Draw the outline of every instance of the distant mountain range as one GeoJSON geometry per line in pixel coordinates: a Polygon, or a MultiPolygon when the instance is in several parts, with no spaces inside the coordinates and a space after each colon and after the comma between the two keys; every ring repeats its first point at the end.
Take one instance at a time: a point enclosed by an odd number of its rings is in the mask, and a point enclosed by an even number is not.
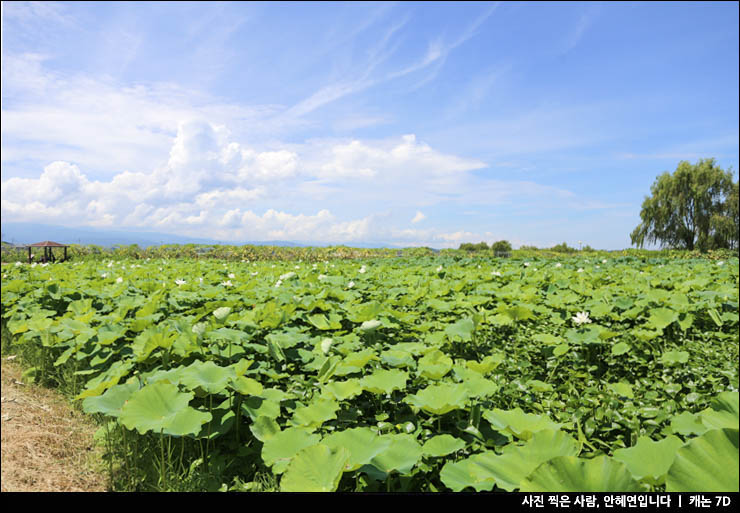
{"type": "MultiPolygon", "coordinates": [[[[301,243],[290,241],[229,241],[190,237],[157,232],[126,230],[113,230],[85,227],[67,227],[34,223],[1,223],[2,235],[2,241],[17,244],[26,244],[49,240],[64,244],[96,245],[106,247],[136,244],[143,248],[156,245],[169,244],[248,245],[267,245],[288,247],[328,246],[341,244],[320,243],[316,242],[301,243]]],[[[353,243],[344,245],[361,248],[394,248],[399,246],[382,243],[353,243]]]]}

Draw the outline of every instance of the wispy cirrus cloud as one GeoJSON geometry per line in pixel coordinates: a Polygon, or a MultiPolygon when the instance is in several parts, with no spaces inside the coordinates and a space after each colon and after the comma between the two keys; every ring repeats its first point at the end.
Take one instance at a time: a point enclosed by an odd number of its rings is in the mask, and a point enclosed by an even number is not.
{"type": "MultiPolygon", "coordinates": [[[[421,58],[411,64],[396,70],[372,72],[392,55],[396,45],[390,51],[386,51],[393,40],[393,36],[409,21],[409,15],[392,26],[369,53],[369,59],[362,63],[361,72],[349,72],[349,76],[356,75],[353,79],[338,81],[325,86],[286,111],[286,116],[303,116],[317,109],[351,94],[355,94],[375,86],[413,74],[426,69],[436,63],[433,74],[423,79],[423,84],[434,78],[442,67],[447,56],[455,49],[474,37],[480,27],[492,14],[498,6],[497,2],[477,17],[451,43],[446,43],[440,38],[436,38],[428,43],[426,51],[421,58]]],[[[415,87],[419,87],[421,83],[417,83],[415,87]]]]}

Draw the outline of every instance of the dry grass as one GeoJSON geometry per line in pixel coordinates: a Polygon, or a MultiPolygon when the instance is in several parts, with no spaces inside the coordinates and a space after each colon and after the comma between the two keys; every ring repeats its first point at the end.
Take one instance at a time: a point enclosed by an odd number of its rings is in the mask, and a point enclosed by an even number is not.
{"type": "Polygon", "coordinates": [[[2,468],[1,491],[57,491],[106,491],[108,486],[106,472],[100,462],[100,452],[93,440],[96,427],[84,414],[71,408],[65,399],[53,391],[29,384],[21,384],[22,368],[17,363],[2,359],[2,446],[2,468]]]}

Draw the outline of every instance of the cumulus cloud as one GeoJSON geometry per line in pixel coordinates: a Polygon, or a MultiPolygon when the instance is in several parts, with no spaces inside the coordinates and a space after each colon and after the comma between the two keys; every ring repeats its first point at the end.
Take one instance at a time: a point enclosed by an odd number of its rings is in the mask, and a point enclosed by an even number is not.
{"type": "Polygon", "coordinates": [[[417,211],[415,216],[414,217],[411,221],[411,223],[417,223],[425,219],[426,217],[421,211],[417,211]]]}

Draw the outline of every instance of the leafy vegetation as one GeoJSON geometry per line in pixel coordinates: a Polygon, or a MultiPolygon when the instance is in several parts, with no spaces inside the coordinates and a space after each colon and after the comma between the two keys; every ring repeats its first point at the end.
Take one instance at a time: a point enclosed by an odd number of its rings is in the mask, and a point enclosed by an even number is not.
{"type": "Polygon", "coordinates": [[[85,411],[98,418],[117,490],[449,491],[476,490],[738,491],[737,473],[716,470],[738,467],[738,261],[636,251],[595,258],[586,253],[552,259],[534,251],[526,259],[468,256],[458,251],[408,258],[255,261],[171,258],[73,261],[46,265],[3,264],[2,311],[3,351],[19,352],[30,367],[27,377],[68,390],[85,411]]]}

